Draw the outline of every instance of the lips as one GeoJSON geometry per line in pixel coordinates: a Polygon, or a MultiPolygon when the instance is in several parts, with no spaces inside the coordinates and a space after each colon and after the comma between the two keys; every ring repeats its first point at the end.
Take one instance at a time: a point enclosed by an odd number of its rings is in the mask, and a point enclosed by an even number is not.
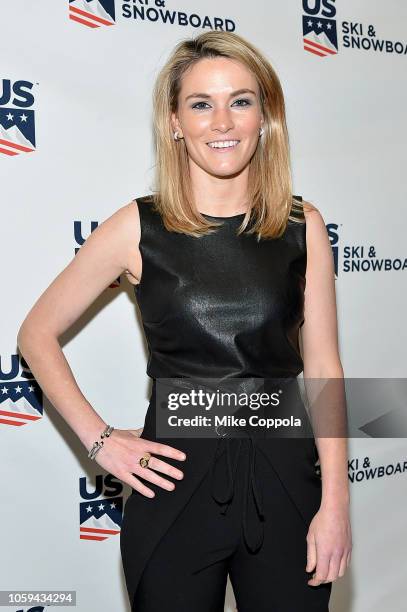
{"type": "MultiPolygon", "coordinates": [[[[235,140],[237,141],[228,140],[223,142],[235,142],[236,143],[232,145],[222,146],[211,146],[211,143],[206,143],[209,148],[211,148],[211,150],[221,151],[228,150],[232,150],[235,148],[236,148],[240,141],[235,140]]],[[[221,142],[223,141],[212,141],[215,142],[221,142]]]]}

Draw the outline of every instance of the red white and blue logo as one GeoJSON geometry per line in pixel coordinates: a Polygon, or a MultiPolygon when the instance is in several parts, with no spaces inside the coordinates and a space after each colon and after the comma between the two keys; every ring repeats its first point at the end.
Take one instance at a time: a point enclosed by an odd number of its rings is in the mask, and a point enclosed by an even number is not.
{"type": "Polygon", "coordinates": [[[96,541],[103,541],[120,533],[123,514],[123,484],[110,474],[103,476],[99,474],[96,477],[96,487],[90,492],[88,491],[86,478],[82,477],[79,482],[80,496],[84,501],[80,502],[80,539],[96,541]]]}
{"type": "Polygon", "coordinates": [[[9,372],[4,372],[2,367],[3,361],[0,357],[0,424],[13,427],[19,427],[29,423],[32,423],[42,418],[43,414],[43,394],[41,389],[28,369],[24,369],[24,364],[27,365],[22,359],[23,371],[19,376],[20,366],[20,361],[18,353],[11,356],[11,367],[9,372]]]}
{"type": "Polygon", "coordinates": [[[333,18],[336,16],[336,8],[334,4],[334,0],[303,0],[303,36],[304,50],[320,57],[324,57],[338,54],[338,41],[336,19],[333,18]]]}
{"type": "Polygon", "coordinates": [[[34,111],[32,107],[34,103],[34,97],[31,91],[33,85],[31,82],[22,80],[13,82],[8,79],[2,79],[2,89],[0,95],[0,153],[7,156],[15,156],[24,153],[29,153],[35,151],[35,122],[34,111]]]}
{"type": "Polygon", "coordinates": [[[407,44],[403,41],[383,38],[378,34],[378,30],[373,23],[363,23],[358,21],[346,20],[337,22],[337,13],[336,0],[302,0],[303,13],[302,18],[303,40],[304,50],[318,57],[325,57],[338,54],[339,43],[342,49],[350,49],[362,52],[387,53],[407,56],[407,44]],[[338,28],[342,35],[342,39],[338,42],[338,28]]]}
{"type": "Polygon", "coordinates": [[[114,0],[69,0],[69,19],[86,27],[94,29],[107,26],[111,26],[115,24],[115,9],[114,0]]]}

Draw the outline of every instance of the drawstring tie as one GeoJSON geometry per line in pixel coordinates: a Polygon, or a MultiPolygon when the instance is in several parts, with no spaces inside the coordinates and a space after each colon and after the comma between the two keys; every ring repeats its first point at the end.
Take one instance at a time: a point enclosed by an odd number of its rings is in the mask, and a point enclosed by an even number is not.
{"type": "MultiPolygon", "coordinates": [[[[251,552],[256,552],[262,545],[264,537],[264,531],[263,522],[265,518],[260,491],[256,478],[255,470],[256,456],[256,445],[252,436],[248,434],[249,446],[249,459],[245,473],[243,515],[243,532],[246,543],[251,552]]],[[[218,442],[211,470],[211,494],[215,501],[222,505],[221,513],[225,515],[233,498],[237,468],[243,439],[238,439],[238,447],[234,467],[232,463],[230,438],[221,437],[218,442]],[[216,473],[220,466],[220,458],[226,458],[226,467],[227,479],[226,484],[221,477],[215,481],[216,473]],[[221,452],[225,446],[225,453],[221,452]]]]}

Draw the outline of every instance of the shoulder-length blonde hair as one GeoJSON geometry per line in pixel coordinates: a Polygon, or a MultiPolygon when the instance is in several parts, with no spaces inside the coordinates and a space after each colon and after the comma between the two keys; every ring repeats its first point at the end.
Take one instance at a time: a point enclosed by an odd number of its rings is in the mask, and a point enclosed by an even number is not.
{"type": "Polygon", "coordinates": [[[257,80],[259,86],[261,107],[264,119],[264,131],[249,165],[248,193],[250,206],[237,233],[257,233],[257,238],[278,238],[284,233],[289,217],[298,222],[304,220],[301,204],[293,198],[288,134],[286,120],[284,96],[278,76],[266,58],[250,43],[235,33],[220,31],[208,31],[194,38],[186,39],[177,44],[171,55],[158,74],[153,91],[153,117],[155,149],[156,153],[155,188],[152,196],[154,208],[161,214],[166,229],[198,237],[204,234],[212,233],[219,224],[208,220],[197,211],[193,202],[187,150],[184,139],[175,142],[171,122],[171,113],[177,111],[182,76],[187,69],[203,58],[225,57],[239,61],[251,71],[257,80]],[[245,230],[250,220],[251,228],[245,230]]]}

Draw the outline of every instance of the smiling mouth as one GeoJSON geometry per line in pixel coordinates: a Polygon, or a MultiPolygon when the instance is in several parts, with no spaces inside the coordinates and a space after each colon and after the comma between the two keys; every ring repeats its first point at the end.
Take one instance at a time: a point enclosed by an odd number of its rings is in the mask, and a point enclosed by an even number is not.
{"type": "Polygon", "coordinates": [[[226,150],[231,150],[235,148],[236,148],[240,141],[236,140],[232,140],[228,141],[211,143],[206,143],[208,147],[212,149],[213,150],[221,151],[226,150]]]}

